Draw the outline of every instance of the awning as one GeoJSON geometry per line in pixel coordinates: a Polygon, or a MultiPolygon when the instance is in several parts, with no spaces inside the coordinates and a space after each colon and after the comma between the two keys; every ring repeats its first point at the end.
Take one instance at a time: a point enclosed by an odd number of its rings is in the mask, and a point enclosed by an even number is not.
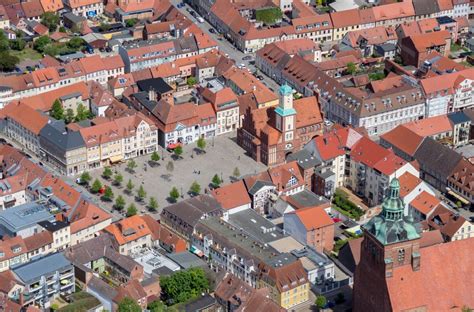
{"type": "Polygon", "coordinates": [[[463,197],[451,190],[448,190],[448,194],[449,194],[461,201],[461,202],[465,204],[469,204],[470,202],[463,197]]]}
{"type": "Polygon", "coordinates": [[[109,159],[111,163],[115,163],[119,162],[123,159],[122,156],[113,156],[109,158],[109,159]]]}

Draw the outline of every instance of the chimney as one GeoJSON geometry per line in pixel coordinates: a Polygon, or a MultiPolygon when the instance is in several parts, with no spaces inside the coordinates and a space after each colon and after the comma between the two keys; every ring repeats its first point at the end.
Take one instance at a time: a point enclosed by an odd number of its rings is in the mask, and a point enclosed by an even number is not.
{"type": "Polygon", "coordinates": [[[149,101],[156,101],[157,97],[156,91],[152,88],[150,88],[149,91],[148,97],[149,101]]]}

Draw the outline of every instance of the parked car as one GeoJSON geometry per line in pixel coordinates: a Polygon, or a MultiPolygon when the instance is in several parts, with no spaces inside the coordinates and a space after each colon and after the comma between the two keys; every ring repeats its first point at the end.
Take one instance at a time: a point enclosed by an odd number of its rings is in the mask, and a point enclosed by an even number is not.
{"type": "Polygon", "coordinates": [[[179,3],[177,5],[178,8],[182,8],[185,7],[185,3],[183,2],[179,3]]]}
{"type": "Polygon", "coordinates": [[[248,55],[245,56],[241,59],[245,61],[247,60],[251,60],[252,58],[252,56],[248,55]]]}
{"type": "Polygon", "coordinates": [[[212,28],[210,28],[209,31],[210,33],[214,34],[215,32],[216,31],[212,28]]]}
{"type": "Polygon", "coordinates": [[[201,17],[199,16],[196,18],[199,23],[204,23],[204,19],[201,17]]]}

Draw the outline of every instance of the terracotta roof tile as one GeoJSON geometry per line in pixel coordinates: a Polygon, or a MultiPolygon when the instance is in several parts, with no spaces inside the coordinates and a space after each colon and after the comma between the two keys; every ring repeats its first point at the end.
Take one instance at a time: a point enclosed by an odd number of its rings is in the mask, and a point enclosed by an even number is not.
{"type": "Polygon", "coordinates": [[[142,218],[141,216],[136,215],[121,220],[108,226],[104,230],[112,235],[121,246],[129,242],[134,241],[142,237],[146,237],[147,235],[151,235],[151,231],[146,222],[142,218]]]}
{"type": "Polygon", "coordinates": [[[392,130],[382,135],[381,138],[386,141],[391,145],[395,147],[408,155],[413,156],[423,140],[423,137],[417,134],[403,125],[400,125],[392,130]]]}
{"type": "Polygon", "coordinates": [[[221,204],[222,208],[227,210],[239,207],[245,205],[249,205],[250,207],[251,200],[248,194],[243,181],[239,179],[239,181],[226,185],[211,191],[212,196],[221,204]]]}
{"type": "Polygon", "coordinates": [[[415,209],[422,213],[422,214],[427,215],[442,202],[434,196],[430,194],[425,191],[423,191],[414,198],[410,203],[411,206],[415,209]]]}
{"type": "Polygon", "coordinates": [[[307,231],[312,231],[312,230],[334,225],[333,221],[325,211],[324,209],[318,206],[319,207],[310,207],[296,210],[291,213],[296,215],[305,227],[307,231]]]}

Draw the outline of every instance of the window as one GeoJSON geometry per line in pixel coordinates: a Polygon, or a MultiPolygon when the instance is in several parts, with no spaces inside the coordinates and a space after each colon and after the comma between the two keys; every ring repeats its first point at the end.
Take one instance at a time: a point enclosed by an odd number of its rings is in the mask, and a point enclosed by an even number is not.
{"type": "Polygon", "coordinates": [[[398,260],[399,262],[403,262],[405,259],[405,250],[403,249],[399,249],[398,252],[398,260]]]}

